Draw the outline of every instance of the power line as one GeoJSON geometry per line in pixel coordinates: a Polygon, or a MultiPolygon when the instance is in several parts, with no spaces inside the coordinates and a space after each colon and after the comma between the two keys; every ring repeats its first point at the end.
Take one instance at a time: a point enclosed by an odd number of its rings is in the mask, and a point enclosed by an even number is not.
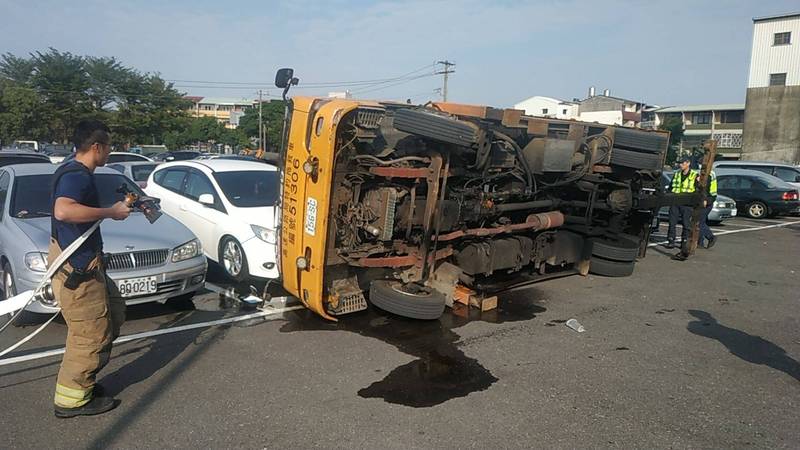
{"type": "Polygon", "coordinates": [[[366,89],[356,90],[351,93],[355,94],[362,94],[381,90],[403,84],[420,79],[432,77],[436,75],[434,72],[430,74],[426,74],[420,75],[390,84],[373,87],[366,89]]]}
{"type": "MultiPolygon", "coordinates": [[[[429,68],[433,72],[434,68],[434,64],[427,64],[409,72],[394,77],[365,80],[341,81],[315,82],[303,82],[293,89],[306,89],[321,88],[344,87],[367,86],[399,81],[429,68]]],[[[193,85],[186,87],[201,88],[216,86],[223,86],[220,88],[241,89],[256,89],[270,87],[270,83],[256,82],[224,81],[192,80],[165,79],[165,81],[176,83],[189,83],[193,85]],[[194,86],[196,85],[212,85],[210,86],[194,86]]]]}

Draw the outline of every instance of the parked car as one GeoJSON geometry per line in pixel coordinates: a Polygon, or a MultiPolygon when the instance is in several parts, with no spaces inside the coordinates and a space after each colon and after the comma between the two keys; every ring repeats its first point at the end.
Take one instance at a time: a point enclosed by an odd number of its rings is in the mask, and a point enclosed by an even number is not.
{"type": "Polygon", "coordinates": [[[0,167],[16,164],[41,163],[52,163],[48,157],[48,156],[30,151],[4,150],[0,152],[0,167]]]}
{"type": "Polygon", "coordinates": [[[148,162],[153,162],[153,159],[147,157],[139,154],[128,152],[111,152],[108,157],[107,164],[117,163],[122,162],[131,162],[135,161],[148,162]]]}
{"type": "Polygon", "coordinates": [[[159,164],[158,162],[136,161],[132,161],[128,162],[122,162],[111,164],[107,164],[106,167],[117,171],[127,176],[136,183],[139,187],[144,188],[147,186],[147,180],[150,174],[159,164]]]}
{"type": "Polygon", "coordinates": [[[42,153],[48,156],[51,162],[55,164],[59,164],[68,158],[74,157],[73,146],[65,144],[47,144],[42,148],[42,153]]]}
{"type": "Polygon", "coordinates": [[[166,162],[190,160],[195,159],[201,155],[201,153],[196,151],[176,151],[172,152],[165,152],[154,156],[152,160],[166,162]]]}
{"type": "Polygon", "coordinates": [[[264,278],[275,278],[279,275],[276,263],[277,252],[276,221],[277,210],[274,206],[279,194],[278,172],[275,166],[255,162],[218,159],[176,162],[160,165],[149,177],[146,192],[151,196],[160,198],[162,209],[183,223],[198,236],[209,259],[220,264],[228,276],[240,282],[250,276],[264,278]]]}
{"type": "MultiPolygon", "coordinates": [[[[128,219],[121,221],[105,220],[101,226],[107,260],[107,274],[113,282],[109,287],[111,297],[125,298],[128,305],[155,301],[185,303],[203,286],[207,266],[200,243],[190,230],[174,219],[165,214],[151,225],[141,212],[133,212],[128,219]]],[[[51,230],[51,204],[50,193],[51,179],[58,166],[50,164],[26,164],[7,166],[0,170],[0,253],[4,298],[36,287],[45,271],[51,230]]],[[[108,207],[122,199],[122,195],[115,190],[124,183],[141,195],[145,194],[121,174],[108,168],[98,168],[94,174],[100,197],[101,207],[108,207]]],[[[27,309],[27,313],[51,313],[57,310],[34,301],[27,309]]]]}
{"type": "Polygon", "coordinates": [[[787,164],[775,162],[743,161],[719,161],[714,163],[714,169],[739,169],[754,170],[774,176],[800,189],[800,168],[787,164]]]}
{"type": "Polygon", "coordinates": [[[719,192],[734,199],[739,210],[749,217],[759,219],[775,215],[798,213],[800,209],[800,195],[794,186],[778,178],[759,171],[740,169],[731,169],[719,168],[714,170],[717,175],[719,192]]]}

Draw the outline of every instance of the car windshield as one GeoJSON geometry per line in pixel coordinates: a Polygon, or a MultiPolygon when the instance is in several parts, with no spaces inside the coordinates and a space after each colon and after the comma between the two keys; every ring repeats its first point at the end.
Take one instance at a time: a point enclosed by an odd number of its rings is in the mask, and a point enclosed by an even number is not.
{"type": "Polygon", "coordinates": [[[146,181],[151,173],[155,168],[158,164],[144,164],[140,165],[135,165],[131,166],[131,170],[133,177],[134,181],[146,181]]]}
{"type": "Polygon", "coordinates": [[[220,172],[214,173],[214,177],[228,200],[236,207],[258,207],[273,206],[276,201],[278,193],[278,179],[277,172],[265,171],[232,171],[230,172],[220,172]]]}
{"type": "MultiPolygon", "coordinates": [[[[53,174],[43,174],[41,175],[32,175],[20,176],[15,179],[10,211],[12,217],[24,219],[30,218],[50,216],[52,212],[50,195],[52,178],[53,174]]],[[[141,189],[121,174],[96,174],[95,180],[99,195],[100,207],[109,207],[123,199],[123,194],[115,192],[122,184],[126,184],[130,190],[141,196],[145,194],[141,189]]]]}

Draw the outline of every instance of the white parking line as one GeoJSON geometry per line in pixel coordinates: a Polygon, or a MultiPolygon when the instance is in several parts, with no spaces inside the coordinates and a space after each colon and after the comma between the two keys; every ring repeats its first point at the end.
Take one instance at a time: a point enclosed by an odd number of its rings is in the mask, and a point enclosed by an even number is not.
{"type": "MultiPolygon", "coordinates": [[[[775,228],[785,227],[791,225],[800,224],[800,220],[789,222],[784,222],[776,224],[758,227],[741,229],[736,230],[722,231],[715,233],[716,236],[745,232],[752,231],[756,231],[768,229],[775,228]]],[[[662,241],[648,244],[648,247],[653,247],[665,244],[669,241],[662,241]]]]}
{"type": "MultiPolygon", "coordinates": [[[[305,308],[302,304],[301,305],[279,308],[238,316],[198,323],[144,332],[120,337],[115,340],[113,344],[119,344],[135,340],[201,328],[221,325],[259,318],[263,317],[274,316],[287,312],[305,308]]],[[[60,355],[66,350],[62,348],[8,358],[0,359],[0,366],[3,366],[28,361],[60,355]]]]}

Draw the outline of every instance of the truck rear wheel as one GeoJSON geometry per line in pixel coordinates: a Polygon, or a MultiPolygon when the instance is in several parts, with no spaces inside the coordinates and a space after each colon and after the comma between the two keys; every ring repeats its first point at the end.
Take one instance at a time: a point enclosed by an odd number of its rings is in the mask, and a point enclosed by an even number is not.
{"type": "Polygon", "coordinates": [[[445,305],[445,298],[443,294],[426,286],[422,286],[412,283],[406,284],[392,280],[376,280],[371,283],[369,300],[372,304],[385,311],[405,317],[424,320],[436,320],[442,315],[445,305]]]}
{"type": "Polygon", "coordinates": [[[627,262],[613,261],[596,256],[592,256],[590,262],[589,272],[598,275],[612,277],[626,277],[631,275],[634,271],[635,261],[627,262]]]}
{"type": "Polygon", "coordinates": [[[609,239],[592,238],[592,255],[600,257],[604,259],[621,262],[628,262],[635,261],[639,253],[639,243],[627,238],[609,239]]]}

